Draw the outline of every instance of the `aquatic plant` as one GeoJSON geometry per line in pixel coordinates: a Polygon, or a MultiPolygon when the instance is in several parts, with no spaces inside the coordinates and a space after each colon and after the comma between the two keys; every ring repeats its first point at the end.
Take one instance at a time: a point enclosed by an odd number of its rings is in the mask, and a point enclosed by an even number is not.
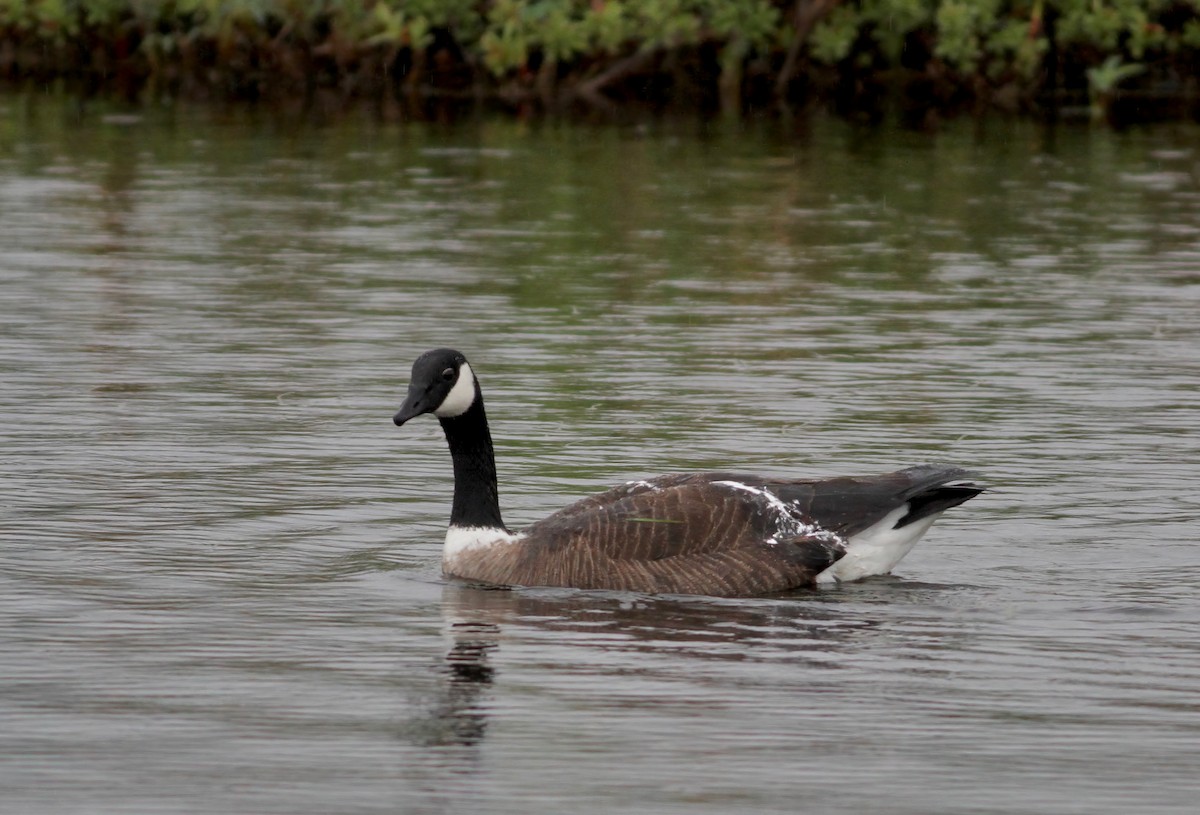
{"type": "Polygon", "coordinates": [[[1111,94],[1122,81],[1144,72],[1146,66],[1139,64],[1123,64],[1121,58],[1115,54],[1106,59],[1102,65],[1087,70],[1087,75],[1089,86],[1093,94],[1098,95],[1111,94]]]}
{"type": "Polygon", "coordinates": [[[1110,56],[1099,66],[1088,69],[1086,73],[1089,87],[1091,103],[1090,107],[1093,118],[1100,119],[1111,115],[1112,102],[1118,86],[1126,80],[1145,72],[1145,66],[1137,63],[1123,64],[1121,57],[1115,54],[1110,56]]]}

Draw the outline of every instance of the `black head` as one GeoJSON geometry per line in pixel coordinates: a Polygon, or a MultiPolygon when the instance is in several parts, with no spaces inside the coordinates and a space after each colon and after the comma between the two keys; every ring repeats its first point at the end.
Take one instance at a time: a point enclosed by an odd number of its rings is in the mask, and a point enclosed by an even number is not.
{"type": "Polygon", "coordinates": [[[458,351],[443,348],[429,351],[421,355],[413,364],[411,379],[406,399],[394,418],[395,424],[399,426],[420,414],[433,413],[440,418],[447,418],[461,415],[469,409],[478,397],[478,389],[474,375],[465,357],[458,351]]]}

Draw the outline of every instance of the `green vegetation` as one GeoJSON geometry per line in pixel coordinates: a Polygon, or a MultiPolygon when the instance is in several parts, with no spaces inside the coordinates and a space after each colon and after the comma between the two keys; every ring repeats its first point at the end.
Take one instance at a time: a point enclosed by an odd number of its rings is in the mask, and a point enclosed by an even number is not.
{"type": "Polygon", "coordinates": [[[1180,115],[1193,98],[1200,69],[1200,0],[647,0],[89,0],[0,0],[0,77],[15,82],[64,80],[86,93],[102,90],[136,98],[188,95],[277,99],[329,91],[348,97],[429,98],[493,98],[517,107],[610,107],[623,101],[672,102],[728,109],[825,99],[867,110],[894,89],[915,109],[990,104],[1029,109],[1059,104],[1099,104],[1108,112],[1119,98],[1175,100],[1180,115]]]}

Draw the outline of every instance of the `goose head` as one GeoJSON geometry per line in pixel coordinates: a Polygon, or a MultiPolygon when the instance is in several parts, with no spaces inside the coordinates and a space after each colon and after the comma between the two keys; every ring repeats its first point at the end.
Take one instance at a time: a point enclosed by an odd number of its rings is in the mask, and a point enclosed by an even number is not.
{"type": "Polygon", "coordinates": [[[465,357],[459,351],[443,348],[429,351],[423,354],[414,362],[407,396],[393,420],[398,427],[415,417],[427,413],[432,413],[439,418],[452,418],[466,413],[478,398],[478,388],[475,377],[465,357]]]}

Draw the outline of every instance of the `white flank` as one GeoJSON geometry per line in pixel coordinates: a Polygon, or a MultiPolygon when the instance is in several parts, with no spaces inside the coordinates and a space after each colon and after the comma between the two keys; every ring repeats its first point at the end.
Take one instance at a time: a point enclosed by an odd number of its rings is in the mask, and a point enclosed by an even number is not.
{"type": "Polygon", "coordinates": [[[628,481],[623,486],[631,491],[639,487],[643,488],[652,492],[660,492],[662,488],[646,480],[628,481]]]}
{"type": "Polygon", "coordinates": [[[450,569],[464,553],[478,549],[514,543],[522,538],[521,534],[514,535],[501,528],[477,527],[464,527],[450,526],[447,532],[443,552],[443,565],[450,569]]]}
{"type": "Polygon", "coordinates": [[[469,409],[475,400],[476,393],[475,378],[469,364],[464,361],[459,368],[458,380],[441,404],[433,411],[435,416],[442,418],[447,418],[461,415],[469,409]]]}
{"type": "Polygon", "coordinates": [[[767,490],[732,481],[714,481],[713,484],[749,493],[764,500],[776,514],[778,527],[777,532],[765,541],[769,544],[777,544],[779,537],[789,538],[803,535],[837,543],[843,542],[839,536],[814,524],[803,521],[798,510],[767,490]]]}
{"type": "Polygon", "coordinates": [[[909,504],[905,503],[891,512],[878,522],[848,539],[846,543],[847,554],[817,577],[819,582],[852,581],[871,576],[889,573],[913,547],[917,541],[929,528],[941,513],[937,513],[896,530],[895,525],[909,511],[909,504]]]}

